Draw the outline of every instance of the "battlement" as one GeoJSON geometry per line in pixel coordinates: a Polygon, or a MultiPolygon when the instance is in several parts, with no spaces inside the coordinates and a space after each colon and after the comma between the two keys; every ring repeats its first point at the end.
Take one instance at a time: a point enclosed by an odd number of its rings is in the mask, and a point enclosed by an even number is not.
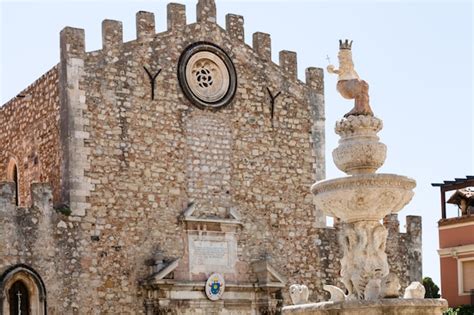
{"type": "MultiPolygon", "coordinates": [[[[421,216],[408,215],[406,218],[406,234],[415,236],[419,234],[421,235],[422,221],[421,216]]],[[[395,212],[386,216],[383,220],[383,224],[389,232],[400,233],[400,223],[398,219],[398,216],[395,212]]]]}
{"type": "MultiPolygon", "coordinates": [[[[216,5],[214,0],[198,0],[196,7],[196,13],[197,21],[187,25],[186,10],[185,5],[176,3],[169,3],[167,6],[167,30],[157,33],[155,29],[155,18],[154,14],[150,12],[140,11],[136,13],[136,41],[146,42],[170,32],[179,32],[196,24],[205,24],[218,27],[216,19],[216,5]]],[[[85,43],[84,30],[79,28],[65,27],[61,32],[60,36],[61,46],[61,56],[66,57],[79,58],[84,57],[85,49],[85,43]]],[[[113,55],[113,50],[119,50],[123,42],[123,27],[122,22],[107,19],[102,22],[102,52],[106,52],[108,56],[113,55]]],[[[255,32],[252,37],[253,42],[251,48],[260,59],[265,62],[272,62],[272,56],[271,39],[269,34],[261,32],[255,32]]],[[[234,14],[227,14],[225,17],[225,31],[231,39],[245,43],[244,17],[234,14]]],[[[298,77],[297,68],[297,56],[296,52],[285,50],[279,51],[279,59],[278,66],[281,72],[287,75],[289,79],[297,81],[298,77]]],[[[323,70],[311,67],[306,70],[306,73],[311,73],[310,77],[306,76],[306,83],[308,87],[313,88],[315,87],[322,91],[320,86],[317,82],[322,81],[323,70]]]]}
{"type": "Polygon", "coordinates": [[[15,187],[15,183],[13,182],[0,182],[0,209],[4,208],[8,205],[16,205],[15,196],[16,189],[15,187]]]}
{"type": "MultiPolygon", "coordinates": [[[[32,205],[33,207],[37,207],[42,209],[53,208],[52,193],[52,186],[48,183],[32,183],[30,187],[31,191],[32,205]]],[[[14,182],[2,181],[0,183],[0,211],[8,206],[12,206],[16,207],[16,186],[14,182]]]]}

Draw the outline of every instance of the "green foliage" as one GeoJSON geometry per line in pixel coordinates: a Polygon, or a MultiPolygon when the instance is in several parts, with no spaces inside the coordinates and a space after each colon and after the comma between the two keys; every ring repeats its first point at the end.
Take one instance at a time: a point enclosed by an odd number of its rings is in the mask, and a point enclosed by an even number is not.
{"type": "Polygon", "coordinates": [[[445,315],[473,315],[474,313],[474,305],[461,305],[461,306],[450,308],[443,314],[445,315]]]}
{"type": "Polygon", "coordinates": [[[430,277],[424,277],[422,281],[422,283],[425,288],[425,298],[440,298],[439,289],[439,287],[434,283],[430,277]]]}
{"type": "Polygon", "coordinates": [[[65,204],[61,204],[53,208],[57,211],[57,212],[67,216],[71,215],[71,210],[69,206],[70,205],[65,204]]]}

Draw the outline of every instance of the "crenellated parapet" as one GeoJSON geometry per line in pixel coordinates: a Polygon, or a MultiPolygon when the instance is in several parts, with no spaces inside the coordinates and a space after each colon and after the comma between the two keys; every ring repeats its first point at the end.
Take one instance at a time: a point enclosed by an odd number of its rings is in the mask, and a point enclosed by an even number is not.
{"type": "MultiPolygon", "coordinates": [[[[103,50],[107,50],[119,45],[123,44],[123,31],[122,22],[114,20],[104,20],[102,23],[102,38],[103,50]]],[[[137,30],[138,33],[138,27],[137,30]]],[[[138,25],[138,20],[137,23],[138,25]]]]}
{"type": "Polygon", "coordinates": [[[167,23],[168,31],[170,31],[184,28],[186,25],[186,10],[185,5],[174,3],[169,3],[167,6],[167,23]]]}
{"type": "Polygon", "coordinates": [[[271,39],[270,34],[265,33],[261,32],[257,32],[253,34],[253,48],[255,52],[262,60],[267,61],[271,61],[272,56],[271,43],[271,39]]]}
{"type": "MultiPolygon", "coordinates": [[[[164,35],[168,32],[181,31],[186,27],[195,25],[195,23],[187,24],[186,11],[185,5],[176,3],[169,3],[167,6],[167,30],[157,33],[155,29],[155,18],[154,13],[142,11],[136,12],[136,41],[151,41],[155,38],[164,35]]],[[[84,57],[85,49],[84,29],[66,27],[61,32],[61,56],[66,56],[77,58],[84,57]]],[[[109,56],[115,52],[119,51],[124,44],[123,39],[123,27],[122,22],[107,19],[102,22],[102,52],[106,52],[109,56]]],[[[271,38],[269,34],[261,32],[255,32],[252,37],[252,49],[262,61],[271,62],[272,58],[271,38]]],[[[244,17],[236,14],[227,14],[225,17],[225,31],[231,40],[245,43],[244,17]]],[[[216,5],[214,0],[198,0],[196,7],[197,24],[201,24],[216,25],[216,5]]],[[[297,66],[297,53],[283,49],[279,54],[278,68],[291,79],[296,81],[298,79],[297,66]]],[[[312,75],[316,80],[323,81],[322,69],[315,72],[311,69],[320,69],[311,67],[306,70],[314,73],[312,75]]],[[[314,85],[306,82],[307,86],[311,89],[314,85]]],[[[322,86],[316,87],[322,92],[322,86]]]]}
{"type": "Polygon", "coordinates": [[[47,183],[32,183],[31,186],[32,206],[38,208],[42,210],[44,214],[50,215],[53,209],[53,202],[52,197],[53,197],[51,184],[47,183]]]}
{"type": "Polygon", "coordinates": [[[60,33],[60,45],[61,59],[68,57],[73,57],[80,58],[84,56],[85,50],[85,34],[83,29],[70,27],[65,27],[60,33]]]}
{"type": "Polygon", "coordinates": [[[239,15],[233,14],[227,14],[226,17],[226,30],[229,34],[229,36],[233,39],[235,39],[243,42],[245,40],[244,27],[244,17],[239,15]]]}
{"type": "Polygon", "coordinates": [[[0,182],[0,212],[5,211],[4,209],[7,209],[7,207],[16,206],[15,197],[15,183],[11,182],[0,182]]]}
{"type": "Polygon", "coordinates": [[[155,18],[154,13],[150,12],[142,11],[140,11],[136,13],[136,34],[137,40],[148,40],[153,38],[155,34],[156,30],[155,29],[155,18]]]}
{"type": "Polygon", "coordinates": [[[393,213],[386,216],[383,220],[383,226],[388,230],[387,247],[387,251],[390,268],[394,272],[400,277],[400,281],[403,287],[414,281],[421,281],[422,277],[422,234],[422,220],[421,216],[414,216],[410,215],[405,217],[406,225],[406,232],[400,232],[400,223],[398,219],[398,215],[393,213]]]}
{"type": "MultiPolygon", "coordinates": [[[[37,208],[41,210],[42,214],[50,216],[53,208],[53,191],[51,185],[48,183],[33,183],[30,187],[32,204],[31,208],[37,208]]],[[[16,205],[16,188],[14,182],[2,181],[0,184],[0,212],[8,215],[13,217],[17,215],[18,208],[28,208],[30,207],[20,207],[16,205]]]]}
{"type": "MultiPolygon", "coordinates": [[[[294,86],[296,93],[302,99],[288,101],[305,107],[311,114],[312,124],[311,137],[316,163],[312,163],[314,171],[314,179],[319,180],[325,178],[324,133],[324,103],[323,74],[322,69],[311,67],[306,70],[306,83],[298,80],[297,52],[283,50],[278,53],[278,63],[272,61],[271,34],[260,32],[253,33],[251,46],[245,43],[244,17],[234,14],[227,14],[225,20],[225,29],[216,24],[216,5],[214,0],[198,0],[196,7],[196,22],[188,23],[186,15],[186,8],[183,4],[169,3],[166,8],[167,16],[167,29],[159,33],[155,28],[155,15],[150,12],[140,11],[136,13],[136,39],[128,42],[123,42],[123,25],[121,21],[107,19],[102,22],[102,50],[86,52],[84,29],[65,27],[60,34],[61,60],[59,70],[60,117],[61,165],[61,202],[70,206],[73,216],[84,217],[91,205],[89,199],[95,185],[88,180],[86,175],[91,167],[90,158],[89,107],[91,78],[110,70],[107,79],[114,77],[117,70],[129,77],[111,80],[106,89],[103,81],[98,95],[108,90],[108,102],[120,108],[118,127],[122,140],[129,140],[126,113],[129,101],[118,100],[117,93],[124,93],[120,98],[126,97],[129,92],[144,83],[146,90],[138,90],[136,95],[146,95],[144,99],[153,101],[161,95],[165,95],[163,87],[175,82],[178,69],[179,55],[196,42],[208,42],[222,47],[222,54],[229,58],[225,67],[218,63],[215,65],[221,70],[227,67],[233,92],[226,93],[215,86],[220,82],[214,81],[214,93],[209,102],[211,106],[230,103],[217,101],[219,97],[229,100],[240,93],[239,86],[240,74],[235,75],[232,68],[246,62],[253,65],[262,65],[262,77],[258,79],[262,84],[262,108],[270,108],[270,126],[287,114],[286,108],[295,115],[295,105],[286,104],[283,97],[277,99],[278,95],[287,94],[285,98],[294,93],[290,91],[288,86],[294,86]],[[121,88],[113,92],[110,86],[121,88]],[[271,93],[271,101],[268,105],[268,93],[271,93]]],[[[127,143],[119,148],[124,162],[129,149],[127,143]]],[[[183,87],[178,93],[186,92],[183,87]]],[[[222,80],[223,88],[227,80],[222,80]]],[[[205,50],[199,54],[204,57],[205,50]]],[[[227,75],[224,69],[223,76],[227,75]]]]}
{"type": "Polygon", "coordinates": [[[197,21],[200,22],[206,21],[214,23],[216,23],[216,5],[214,0],[199,0],[196,6],[196,13],[197,21]]]}

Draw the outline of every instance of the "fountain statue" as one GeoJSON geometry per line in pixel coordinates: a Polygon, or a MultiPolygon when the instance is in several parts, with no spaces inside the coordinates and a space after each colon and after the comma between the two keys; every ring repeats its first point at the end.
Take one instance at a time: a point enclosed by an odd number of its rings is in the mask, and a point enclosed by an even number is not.
{"type": "Polygon", "coordinates": [[[323,288],[331,294],[330,302],[310,303],[301,300],[301,295],[296,289],[299,285],[293,286],[290,294],[297,303],[283,308],[283,314],[325,314],[352,315],[413,314],[428,315],[441,314],[447,307],[447,302],[442,299],[424,299],[424,288],[419,282],[413,282],[407,289],[403,298],[399,297],[400,284],[396,275],[390,272],[385,249],[388,230],[379,222],[388,214],[398,212],[411,201],[416,183],[413,179],[401,175],[376,173],[386,160],[386,146],[380,142],[377,134],[383,127],[382,120],[374,116],[369,104],[368,83],[360,79],[354,68],[352,57],[352,41],[339,41],[339,70],[332,65],[327,68],[328,72],[338,74],[337,90],[345,98],[354,100],[354,108],[336,123],[335,131],[340,136],[339,145],[333,152],[333,159],[337,167],[349,176],[321,181],[314,184],[311,189],[319,209],[329,216],[339,218],[341,226],[339,240],[343,253],[340,275],[346,290],[326,283],[323,288]]]}

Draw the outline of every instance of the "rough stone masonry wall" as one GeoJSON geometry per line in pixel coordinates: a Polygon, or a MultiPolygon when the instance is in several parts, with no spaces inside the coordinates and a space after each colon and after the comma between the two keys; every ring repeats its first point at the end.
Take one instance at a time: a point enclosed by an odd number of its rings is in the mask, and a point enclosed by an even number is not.
{"type": "MultiPolygon", "coordinates": [[[[103,24],[103,50],[85,54],[80,30],[65,29],[62,34],[63,46],[69,49],[63,56],[68,65],[80,65],[74,78],[77,90],[85,92],[85,102],[80,115],[88,123],[81,126],[86,163],[83,173],[90,186],[85,199],[89,207],[80,215],[74,212],[70,220],[79,222],[84,236],[80,248],[81,266],[78,271],[82,281],[75,301],[86,313],[98,308],[113,313],[137,313],[143,310],[143,296],[137,284],[140,279],[148,275],[145,263],[159,246],[168,257],[182,257],[184,249],[184,226],[177,220],[189,201],[205,202],[210,197],[204,192],[197,194],[191,181],[201,174],[188,169],[192,147],[217,145],[212,137],[191,138],[190,126],[200,119],[227,125],[228,131],[222,130],[222,144],[229,160],[223,163],[223,177],[229,181],[217,194],[238,209],[245,227],[239,239],[238,260],[249,263],[265,254],[273,256],[272,264],[292,282],[314,283],[309,267],[316,264],[317,247],[312,238],[321,219],[315,208],[309,188],[321,175],[321,161],[316,161],[312,143],[311,106],[322,106],[309,101],[309,92],[316,86],[322,87],[322,69],[307,69],[308,85],[296,78],[296,54],[285,51],[280,53],[280,67],[271,61],[268,53],[271,49],[269,34],[255,33],[253,48],[243,42],[243,18],[230,15],[226,18],[233,31],[227,32],[220,28],[207,10],[197,17],[200,23],[185,25],[184,6],[171,3],[168,7],[168,32],[153,34],[152,14],[143,11],[137,14],[137,41],[122,43],[121,22],[106,20],[103,24]],[[238,85],[234,102],[218,111],[201,110],[192,105],[182,94],[177,78],[178,58],[185,48],[196,41],[209,41],[220,46],[229,54],[237,69],[238,85]],[[153,73],[161,69],[156,82],[155,99],[151,100],[150,82],[143,66],[153,73]],[[274,93],[283,92],[277,100],[273,125],[270,120],[270,99],[267,88],[274,93]]],[[[208,162],[213,161],[211,148],[205,158],[208,162]]]]}
{"type": "Polygon", "coordinates": [[[13,99],[0,108],[0,181],[12,180],[13,163],[17,164],[19,175],[19,197],[20,205],[25,206],[31,205],[30,185],[35,182],[49,182],[54,187],[53,194],[55,202],[59,200],[59,177],[60,167],[59,144],[59,110],[58,87],[58,68],[54,67],[13,99]]]}
{"type": "MultiPolygon", "coordinates": [[[[217,202],[201,209],[203,215],[220,215],[221,208],[231,206],[239,212],[244,227],[239,238],[238,261],[249,262],[270,254],[272,265],[288,279],[288,283],[306,283],[313,292],[312,300],[320,300],[326,296],[321,289],[323,282],[333,282],[338,276],[336,230],[324,228],[324,218],[314,206],[310,185],[324,177],[324,109],[322,69],[307,68],[305,84],[297,79],[296,53],[281,51],[279,66],[271,61],[270,34],[254,33],[252,48],[244,42],[243,18],[236,15],[226,15],[226,31],[215,24],[213,1],[208,0],[198,3],[198,23],[186,25],[185,8],[178,4],[168,4],[168,31],[155,35],[154,16],[148,12],[137,12],[137,40],[122,44],[122,27],[120,22],[108,20],[103,21],[103,50],[85,53],[83,30],[66,28],[61,32],[61,58],[59,76],[60,111],[56,108],[50,114],[60,118],[61,145],[57,138],[55,149],[64,153],[61,168],[62,197],[71,203],[72,215],[68,217],[58,214],[50,209],[30,218],[29,209],[20,210],[7,202],[0,202],[4,229],[0,231],[2,240],[23,248],[0,253],[0,273],[10,264],[22,261],[32,265],[43,278],[50,293],[48,299],[49,311],[54,314],[143,314],[143,294],[137,283],[149,274],[145,263],[159,247],[168,258],[183,256],[185,232],[179,217],[191,200],[206,205],[212,200],[217,202]],[[176,75],[179,56],[188,45],[201,40],[213,42],[224,49],[235,64],[238,78],[237,92],[233,103],[217,111],[201,110],[190,104],[181,91],[176,75]],[[162,69],[156,81],[155,100],[151,99],[150,83],[143,66],[153,73],[162,69]],[[29,238],[23,229],[35,230],[34,222],[45,222],[41,238],[29,238]],[[273,126],[270,120],[270,99],[267,88],[275,95],[279,90],[283,93],[276,99],[273,126]],[[211,190],[198,180],[218,180],[219,185],[211,190]],[[218,166],[221,177],[213,173],[210,168],[218,166]],[[41,242],[42,253],[33,250],[41,242]],[[195,135],[204,131],[214,136],[195,135]]],[[[403,246],[412,246],[408,233],[406,239],[395,251],[403,251],[403,246]]],[[[53,189],[59,191],[59,176],[53,189]]],[[[290,301],[284,289],[286,305],[290,301]]],[[[59,175],[59,153],[56,168],[59,175]]]]}
{"type": "MultiPolygon", "coordinates": [[[[32,203],[31,207],[16,207],[15,202],[15,186],[13,182],[0,182],[0,278],[6,271],[14,266],[25,265],[38,272],[46,287],[48,314],[52,315],[71,314],[77,314],[78,306],[69,299],[77,294],[80,278],[76,262],[80,259],[78,253],[79,245],[73,240],[82,238],[76,233],[81,232],[76,223],[68,222],[67,216],[57,213],[53,208],[51,184],[39,183],[31,184],[30,193],[32,203]]],[[[3,306],[0,305],[0,313],[3,306]]]]}
{"type": "Polygon", "coordinates": [[[420,216],[406,216],[406,233],[401,233],[399,227],[399,222],[397,218],[397,214],[392,214],[384,217],[384,225],[389,232],[387,242],[387,246],[388,260],[391,272],[395,273],[399,276],[402,287],[405,287],[413,281],[417,281],[421,282],[423,276],[422,271],[422,224],[420,216]]]}

